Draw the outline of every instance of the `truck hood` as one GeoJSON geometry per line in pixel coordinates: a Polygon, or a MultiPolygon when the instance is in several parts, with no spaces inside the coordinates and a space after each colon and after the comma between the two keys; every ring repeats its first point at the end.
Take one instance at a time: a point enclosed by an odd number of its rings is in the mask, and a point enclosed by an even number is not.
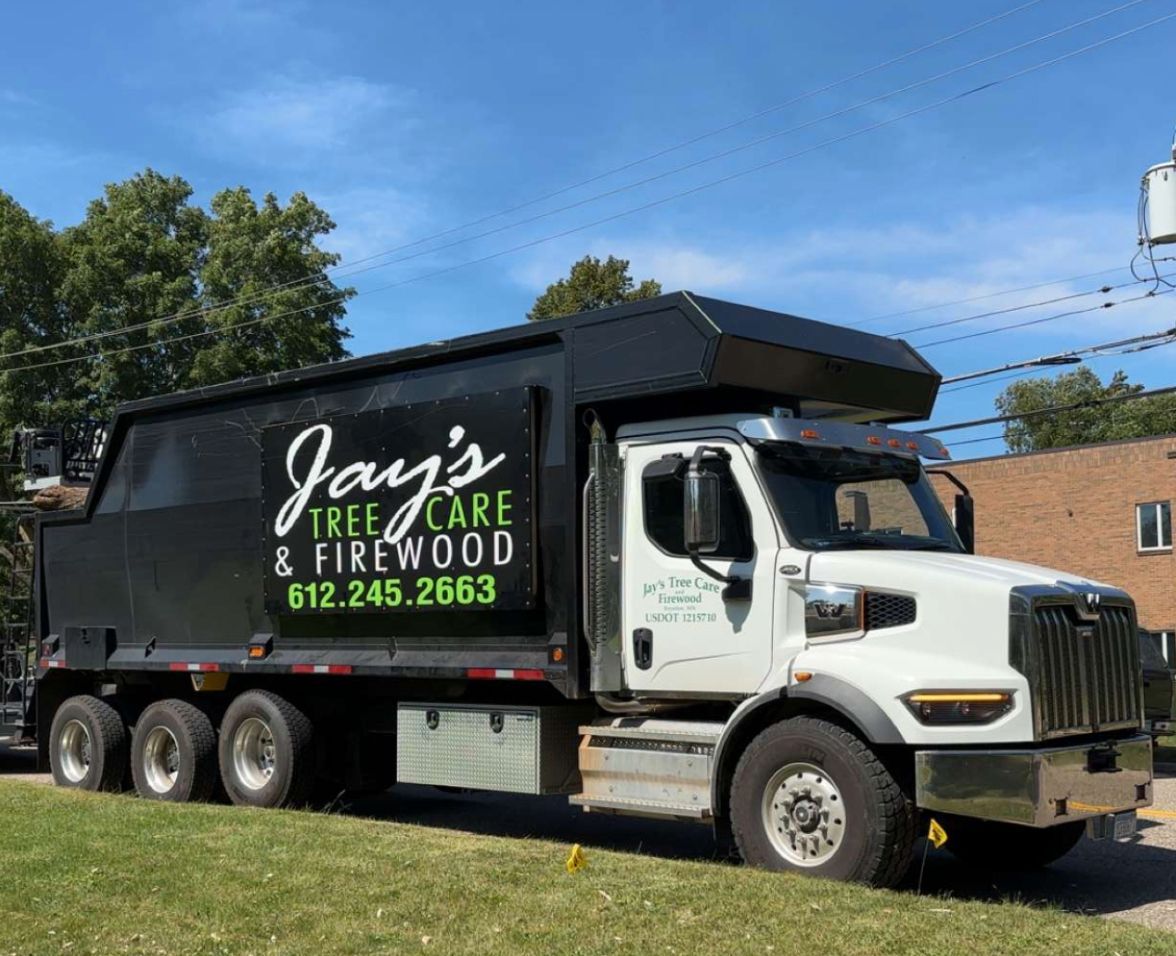
{"type": "Polygon", "coordinates": [[[830,551],[813,554],[809,563],[809,579],[813,581],[891,587],[909,591],[917,591],[946,578],[958,581],[966,580],[973,586],[996,588],[1005,591],[1015,586],[1032,585],[1107,586],[1080,575],[1030,564],[988,557],[950,553],[871,549],[855,551],[830,551]]]}

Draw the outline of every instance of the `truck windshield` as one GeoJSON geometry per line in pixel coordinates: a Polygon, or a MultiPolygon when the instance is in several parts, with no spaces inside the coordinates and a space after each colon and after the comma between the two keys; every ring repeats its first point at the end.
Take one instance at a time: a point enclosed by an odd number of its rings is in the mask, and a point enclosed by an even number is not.
{"type": "Polygon", "coordinates": [[[791,443],[773,442],[757,445],[760,468],[777,513],[793,545],[813,550],[874,548],[878,549],[963,551],[958,538],[918,461],[893,455],[864,453],[842,448],[817,448],[791,443]]]}

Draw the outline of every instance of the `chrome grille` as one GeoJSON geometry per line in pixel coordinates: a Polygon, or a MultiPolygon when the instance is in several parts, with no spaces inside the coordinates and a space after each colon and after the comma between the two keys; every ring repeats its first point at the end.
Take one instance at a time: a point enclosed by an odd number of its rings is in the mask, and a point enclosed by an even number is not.
{"type": "Polygon", "coordinates": [[[914,623],[916,616],[916,603],[914,598],[908,596],[875,592],[866,593],[865,614],[865,629],[870,630],[899,626],[914,623]]]}
{"type": "Polygon", "coordinates": [[[1140,726],[1142,716],[1142,675],[1133,607],[1129,604],[1104,602],[1092,612],[1080,610],[1077,601],[1066,596],[1035,599],[1020,628],[1014,619],[1012,662],[1029,680],[1038,735],[1043,738],[1140,726]]]}

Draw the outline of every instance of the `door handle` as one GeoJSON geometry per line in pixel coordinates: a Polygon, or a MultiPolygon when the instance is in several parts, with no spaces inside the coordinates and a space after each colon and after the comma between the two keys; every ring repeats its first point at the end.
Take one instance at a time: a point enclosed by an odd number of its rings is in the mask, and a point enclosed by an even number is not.
{"type": "Polygon", "coordinates": [[[633,647],[635,664],[638,669],[647,670],[652,666],[653,652],[652,645],[653,635],[651,630],[647,628],[638,628],[633,631],[633,647]]]}

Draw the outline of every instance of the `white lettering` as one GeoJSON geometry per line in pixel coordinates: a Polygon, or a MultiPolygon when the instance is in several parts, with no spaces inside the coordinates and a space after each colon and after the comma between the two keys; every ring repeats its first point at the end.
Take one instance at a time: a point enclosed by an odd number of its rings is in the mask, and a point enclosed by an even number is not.
{"type": "MultiPolygon", "coordinates": [[[[443,463],[441,455],[433,455],[410,467],[404,458],[396,459],[381,471],[377,462],[363,461],[352,462],[339,469],[327,464],[333,440],[331,425],[323,423],[307,427],[291,443],[286,454],[286,472],[294,491],[283,503],[276,517],[274,531],[278,538],[286,536],[303,514],[316,489],[325,484],[328,497],[333,500],[342,498],[358,487],[370,492],[382,486],[392,489],[419,482],[417,489],[402,503],[385,526],[383,538],[388,545],[398,544],[416,521],[427,499],[436,494],[452,496],[454,491],[482,477],[506,459],[502,453],[486,462],[479,444],[471,442],[456,462],[445,468],[446,480],[439,481],[443,463]],[[317,439],[308,469],[300,476],[296,467],[303,447],[317,439]],[[464,467],[466,471],[454,474],[464,467]]],[[[450,430],[448,448],[455,449],[465,436],[465,428],[455,426],[450,430]]]]}
{"type": "Polygon", "coordinates": [[[494,532],[494,565],[499,566],[504,565],[509,563],[513,555],[513,541],[509,532],[499,530],[494,532]]]}
{"type": "Polygon", "coordinates": [[[481,536],[477,532],[472,532],[465,535],[462,540],[461,551],[463,561],[466,567],[475,567],[481,563],[483,558],[484,549],[481,536]],[[476,546],[476,556],[471,557],[471,545],[476,546]]]}
{"type": "Polygon", "coordinates": [[[439,569],[445,569],[449,567],[452,562],[453,556],[453,545],[450,536],[445,534],[435,536],[432,543],[432,551],[433,565],[439,569]],[[440,555],[441,545],[444,545],[445,555],[444,561],[440,555]]]}

